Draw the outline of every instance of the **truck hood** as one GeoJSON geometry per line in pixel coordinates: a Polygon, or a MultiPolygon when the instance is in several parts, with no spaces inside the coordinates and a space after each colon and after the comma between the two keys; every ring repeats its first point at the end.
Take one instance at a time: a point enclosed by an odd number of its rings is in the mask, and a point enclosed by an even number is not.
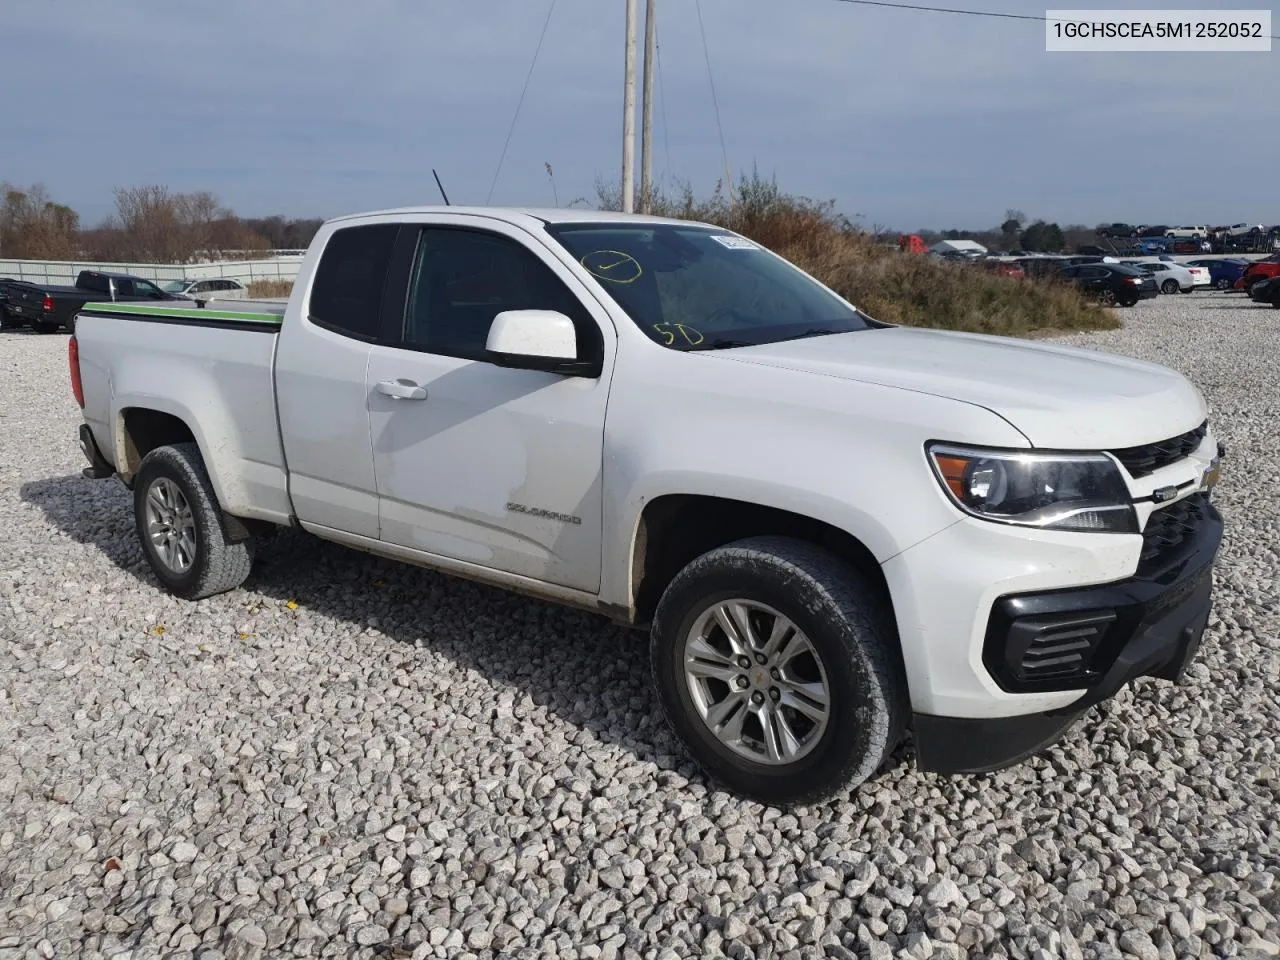
{"type": "Polygon", "coordinates": [[[757,364],[930,394],[980,406],[1007,420],[1036,447],[1096,450],[1122,448],[1165,440],[1196,428],[1207,416],[1204,401],[1198,390],[1182,375],[1163,366],[1098,352],[1000,337],[898,327],[796,340],[721,351],[711,355],[746,364],[757,364]]]}

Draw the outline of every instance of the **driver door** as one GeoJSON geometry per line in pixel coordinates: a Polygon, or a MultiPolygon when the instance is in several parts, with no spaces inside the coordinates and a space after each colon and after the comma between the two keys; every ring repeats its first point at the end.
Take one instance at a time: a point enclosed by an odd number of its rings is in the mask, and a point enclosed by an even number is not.
{"type": "Polygon", "coordinates": [[[575,277],[511,226],[496,224],[486,229],[448,225],[424,225],[417,248],[400,342],[373,347],[366,378],[382,540],[419,551],[592,593],[600,588],[603,435],[614,334],[609,318],[575,277]],[[534,370],[498,367],[486,359],[485,346],[492,320],[500,312],[526,309],[556,310],[574,320],[579,358],[599,357],[603,372],[593,377],[565,376],[534,370]]]}

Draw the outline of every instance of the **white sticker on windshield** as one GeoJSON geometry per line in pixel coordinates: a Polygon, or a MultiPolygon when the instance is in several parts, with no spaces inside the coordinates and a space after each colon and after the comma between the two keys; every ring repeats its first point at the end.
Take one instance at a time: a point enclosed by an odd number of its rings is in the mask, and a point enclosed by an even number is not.
{"type": "Polygon", "coordinates": [[[726,248],[736,250],[756,250],[760,248],[753,242],[745,238],[727,235],[712,235],[712,238],[726,248]]]}

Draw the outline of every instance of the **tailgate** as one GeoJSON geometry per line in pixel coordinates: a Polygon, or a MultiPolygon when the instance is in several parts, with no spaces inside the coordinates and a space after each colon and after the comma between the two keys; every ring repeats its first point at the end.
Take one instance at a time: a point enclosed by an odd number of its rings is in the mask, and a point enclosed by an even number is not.
{"type": "Polygon", "coordinates": [[[13,284],[8,287],[8,294],[9,298],[7,308],[11,314],[29,319],[42,316],[43,310],[44,292],[39,289],[17,284],[13,284]]]}

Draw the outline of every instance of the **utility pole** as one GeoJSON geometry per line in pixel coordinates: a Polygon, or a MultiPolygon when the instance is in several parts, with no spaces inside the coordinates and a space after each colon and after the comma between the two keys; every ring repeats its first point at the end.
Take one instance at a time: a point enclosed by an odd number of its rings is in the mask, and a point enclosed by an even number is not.
{"type": "Polygon", "coordinates": [[[626,40],[623,145],[622,204],[624,213],[633,213],[635,208],[634,197],[635,131],[637,35],[637,0],[626,0],[626,40]]]}
{"type": "Polygon", "coordinates": [[[645,27],[645,43],[643,71],[643,113],[641,143],[641,213],[651,214],[653,203],[653,151],[652,147],[653,119],[653,95],[656,42],[655,0],[647,0],[645,27]]]}

